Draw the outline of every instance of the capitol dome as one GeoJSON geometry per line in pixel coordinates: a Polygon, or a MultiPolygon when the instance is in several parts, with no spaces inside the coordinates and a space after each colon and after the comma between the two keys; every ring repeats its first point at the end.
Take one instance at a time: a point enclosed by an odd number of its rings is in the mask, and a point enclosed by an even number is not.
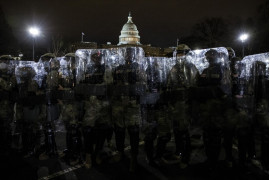
{"type": "Polygon", "coordinates": [[[121,35],[119,37],[119,41],[118,45],[129,44],[140,45],[140,40],[139,31],[138,31],[136,26],[133,22],[132,20],[131,13],[129,13],[128,20],[126,24],[125,23],[121,31],[121,35]]]}

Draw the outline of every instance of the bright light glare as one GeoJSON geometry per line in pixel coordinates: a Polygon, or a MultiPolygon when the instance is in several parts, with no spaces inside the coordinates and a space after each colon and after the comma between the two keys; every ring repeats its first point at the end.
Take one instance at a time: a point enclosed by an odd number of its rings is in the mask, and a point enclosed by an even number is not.
{"type": "Polygon", "coordinates": [[[29,28],[29,33],[34,37],[39,35],[40,33],[39,29],[34,27],[30,27],[32,28],[29,28]]]}
{"type": "Polygon", "coordinates": [[[248,34],[243,34],[238,38],[243,42],[248,38],[248,34]]]}

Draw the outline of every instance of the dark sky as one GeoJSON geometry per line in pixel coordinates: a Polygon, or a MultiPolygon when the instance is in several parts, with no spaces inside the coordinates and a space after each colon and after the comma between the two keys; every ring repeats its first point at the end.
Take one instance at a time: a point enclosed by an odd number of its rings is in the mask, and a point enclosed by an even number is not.
{"type": "Polygon", "coordinates": [[[39,39],[39,43],[44,44],[49,43],[53,34],[60,34],[65,39],[72,41],[81,41],[81,32],[85,33],[84,41],[92,41],[100,43],[112,42],[117,45],[122,27],[127,21],[127,17],[130,10],[132,14],[133,21],[137,26],[141,39],[141,43],[155,45],[163,47],[175,45],[177,37],[182,37],[188,33],[193,25],[205,17],[219,17],[235,19],[240,18],[255,17],[257,14],[258,5],[262,4],[265,0],[137,0],[135,1],[125,0],[30,0],[0,0],[3,9],[7,19],[12,28],[15,35],[20,42],[29,41],[29,35],[27,31],[28,27],[34,24],[40,28],[43,34],[39,39]]]}

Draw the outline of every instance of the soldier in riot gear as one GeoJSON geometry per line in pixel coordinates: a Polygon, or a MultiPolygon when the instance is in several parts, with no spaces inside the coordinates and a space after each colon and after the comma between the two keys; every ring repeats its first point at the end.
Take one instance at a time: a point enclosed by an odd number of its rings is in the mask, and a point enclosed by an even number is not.
{"type": "Polygon", "coordinates": [[[19,93],[19,101],[18,106],[19,106],[22,113],[22,136],[23,154],[27,157],[33,155],[37,152],[37,148],[40,144],[40,123],[39,118],[41,110],[40,108],[39,99],[37,98],[38,86],[38,85],[35,79],[34,81],[34,76],[37,75],[33,67],[34,65],[33,63],[25,66],[24,65],[17,67],[16,74],[19,81],[18,83],[19,93]]]}
{"type": "MultiPolygon", "coordinates": [[[[45,137],[45,156],[53,156],[57,155],[57,148],[55,138],[54,121],[59,118],[59,107],[57,99],[57,90],[59,86],[59,74],[58,70],[60,65],[58,60],[54,58],[51,58],[49,62],[49,66],[46,66],[45,69],[47,72],[47,74],[45,78],[46,82],[43,86],[46,92],[46,103],[45,107],[44,104],[42,110],[43,114],[46,112],[46,120],[43,125],[43,129],[45,137]]],[[[44,157],[45,159],[48,157],[44,157]]]]}
{"type": "Polygon", "coordinates": [[[100,158],[100,154],[102,149],[108,133],[110,133],[112,127],[111,124],[111,112],[110,101],[106,92],[106,90],[108,83],[105,79],[105,64],[101,62],[104,55],[100,52],[97,52],[91,55],[91,60],[93,64],[87,68],[84,83],[92,86],[97,88],[101,88],[103,90],[90,93],[85,95],[86,100],[84,100],[84,105],[83,128],[84,142],[86,157],[86,161],[85,166],[91,169],[92,165],[101,163],[102,159],[100,158]]]}
{"type": "Polygon", "coordinates": [[[81,118],[81,108],[80,104],[75,97],[74,88],[76,84],[76,78],[75,59],[68,57],[64,57],[60,60],[59,77],[59,81],[57,97],[58,102],[60,106],[60,112],[62,120],[65,125],[66,131],[66,151],[64,151],[66,160],[68,164],[74,165],[82,161],[81,152],[82,147],[81,134],[80,126],[81,118]]]}
{"type": "Polygon", "coordinates": [[[236,125],[236,121],[234,117],[238,110],[237,109],[237,102],[239,98],[242,98],[239,91],[240,86],[241,86],[239,82],[240,80],[239,75],[240,77],[239,67],[239,63],[241,59],[235,56],[235,51],[230,47],[226,47],[227,50],[229,55],[229,64],[230,68],[231,90],[231,96],[232,94],[230,105],[227,107],[230,107],[226,113],[225,114],[225,119],[223,129],[223,135],[224,141],[223,139],[223,144],[225,151],[225,158],[226,164],[228,167],[232,167],[233,163],[232,148],[233,144],[233,140],[235,136],[236,125]]]}
{"type": "Polygon", "coordinates": [[[201,93],[200,102],[200,112],[203,128],[203,137],[206,155],[209,168],[213,168],[217,163],[221,146],[221,130],[224,117],[222,113],[225,109],[222,102],[225,100],[223,98],[225,94],[221,88],[223,76],[222,64],[218,62],[219,54],[215,49],[211,49],[204,54],[209,63],[209,67],[204,70],[201,75],[198,82],[201,93]]]}
{"type": "Polygon", "coordinates": [[[259,159],[263,168],[268,169],[269,163],[269,125],[268,120],[269,122],[269,94],[269,81],[267,73],[267,67],[265,62],[255,61],[247,58],[246,65],[250,67],[249,74],[246,70],[246,76],[247,80],[246,84],[248,87],[248,92],[244,92],[244,95],[242,104],[239,104],[239,108],[243,109],[247,115],[246,121],[238,121],[237,132],[239,155],[239,162],[241,167],[245,167],[248,163],[252,163],[257,166],[261,164],[260,163],[257,158],[257,154],[255,146],[255,139],[256,135],[259,135],[258,139],[260,143],[261,149],[261,158],[259,159]]]}
{"type": "Polygon", "coordinates": [[[189,161],[191,147],[190,142],[190,137],[189,130],[191,121],[191,117],[189,112],[191,108],[191,104],[189,98],[188,91],[189,93],[189,88],[195,86],[198,76],[198,72],[197,68],[186,60],[185,55],[191,50],[188,46],[184,44],[180,44],[177,49],[177,59],[175,64],[170,71],[168,78],[168,82],[167,86],[170,96],[170,118],[172,119],[172,123],[176,148],[175,154],[174,158],[181,159],[180,167],[186,167],[189,161]]]}
{"type": "Polygon", "coordinates": [[[113,72],[113,82],[115,90],[113,94],[112,105],[112,115],[113,119],[116,142],[116,146],[119,153],[122,158],[124,158],[124,150],[125,132],[126,127],[130,136],[131,153],[130,170],[132,173],[136,168],[138,151],[139,141],[139,127],[141,119],[140,95],[137,93],[141,90],[139,86],[141,84],[146,84],[146,77],[145,73],[137,62],[135,62],[136,49],[131,47],[126,49],[124,58],[125,60],[125,64],[119,65],[113,72]],[[117,87],[121,87],[121,86],[129,88],[129,93],[123,92],[117,87]]]}
{"type": "Polygon", "coordinates": [[[13,91],[15,85],[13,80],[12,80],[10,75],[8,73],[8,61],[4,62],[0,62],[0,96],[1,94],[0,103],[1,107],[0,114],[0,133],[1,131],[0,139],[1,147],[0,152],[1,156],[4,154],[8,153],[11,147],[11,129],[10,125],[13,119],[11,118],[13,118],[12,113],[13,115],[14,100],[12,97],[12,89],[13,91]]]}
{"type": "Polygon", "coordinates": [[[168,107],[166,103],[167,102],[164,95],[164,91],[166,88],[165,82],[162,82],[160,69],[161,70],[157,59],[153,59],[155,60],[151,63],[150,61],[147,69],[146,70],[148,91],[147,97],[144,97],[149,100],[142,105],[143,117],[143,131],[145,135],[144,140],[146,145],[144,146],[148,162],[151,166],[155,166],[166,161],[163,157],[167,142],[169,142],[170,138],[170,128],[166,128],[170,124],[168,121],[168,116],[167,111],[168,107]],[[157,144],[156,155],[154,149],[154,142],[158,135],[158,142],[157,144]]]}

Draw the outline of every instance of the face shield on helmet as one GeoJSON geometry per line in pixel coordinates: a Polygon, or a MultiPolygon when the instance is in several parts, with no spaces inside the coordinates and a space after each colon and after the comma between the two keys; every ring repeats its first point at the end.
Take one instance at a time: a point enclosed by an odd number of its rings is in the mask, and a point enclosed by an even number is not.
{"type": "Polygon", "coordinates": [[[60,67],[60,63],[57,59],[53,58],[55,59],[51,59],[50,62],[50,66],[51,70],[58,70],[60,67]]]}
{"type": "Polygon", "coordinates": [[[226,47],[227,50],[229,55],[229,59],[232,60],[230,59],[235,57],[235,51],[230,47],[226,47]]]}
{"type": "Polygon", "coordinates": [[[1,64],[0,62],[0,70],[1,72],[6,71],[7,71],[7,66],[8,68],[7,64],[2,62],[1,64]]]}
{"type": "Polygon", "coordinates": [[[133,62],[135,59],[135,49],[131,48],[127,48],[125,54],[124,59],[125,57],[125,62],[129,64],[133,62]]]}
{"type": "Polygon", "coordinates": [[[215,50],[213,49],[211,49],[205,53],[205,56],[208,61],[210,65],[215,64],[216,64],[219,57],[219,53],[215,50]]]}
{"type": "Polygon", "coordinates": [[[181,44],[177,46],[177,54],[180,55],[186,55],[191,49],[185,44],[181,44]]]}
{"type": "Polygon", "coordinates": [[[102,60],[103,55],[99,52],[95,53],[91,55],[91,59],[94,63],[96,65],[100,65],[102,60]]]}

